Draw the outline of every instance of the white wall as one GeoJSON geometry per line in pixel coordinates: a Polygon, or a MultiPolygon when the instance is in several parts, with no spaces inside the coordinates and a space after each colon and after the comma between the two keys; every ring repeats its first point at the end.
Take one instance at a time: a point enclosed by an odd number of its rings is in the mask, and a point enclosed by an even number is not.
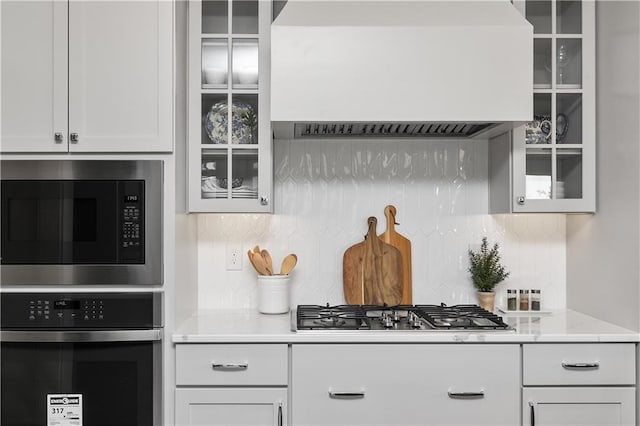
{"type": "Polygon", "coordinates": [[[342,255],[348,247],[361,241],[366,231],[367,216],[378,217],[378,232],[383,233],[385,226],[383,210],[387,204],[394,204],[398,209],[396,230],[412,241],[414,303],[476,303],[475,293],[467,272],[467,250],[470,244],[478,245],[484,235],[501,244],[504,263],[513,275],[499,287],[500,296],[509,288],[541,288],[543,296],[543,307],[565,308],[565,215],[488,215],[487,141],[328,141],[275,141],[274,146],[274,192],[275,211],[273,215],[198,215],[198,271],[200,308],[252,308],[256,306],[255,273],[243,255],[243,271],[225,271],[225,249],[227,244],[241,244],[244,253],[255,244],[268,249],[278,263],[286,253],[295,252],[300,260],[292,278],[293,304],[343,303],[342,282],[342,255]]]}
{"type": "Polygon", "coordinates": [[[639,171],[640,147],[640,3],[635,1],[599,1],[596,6],[597,29],[597,213],[593,216],[569,216],[567,220],[567,295],[569,307],[634,330],[640,329],[640,225],[640,175],[639,171]]]}

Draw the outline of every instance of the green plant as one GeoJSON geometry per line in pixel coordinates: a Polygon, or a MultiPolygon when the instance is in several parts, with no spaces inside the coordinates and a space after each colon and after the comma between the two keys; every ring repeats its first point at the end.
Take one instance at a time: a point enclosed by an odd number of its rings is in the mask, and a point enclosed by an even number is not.
{"type": "Polygon", "coordinates": [[[474,285],[479,291],[484,292],[492,291],[496,285],[508,277],[510,273],[506,271],[504,267],[500,263],[499,245],[496,242],[490,250],[487,237],[483,237],[481,246],[479,251],[475,252],[469,248],[468,252],[470,265],[468,270],[471,274],[471,277],[474,285]]]}

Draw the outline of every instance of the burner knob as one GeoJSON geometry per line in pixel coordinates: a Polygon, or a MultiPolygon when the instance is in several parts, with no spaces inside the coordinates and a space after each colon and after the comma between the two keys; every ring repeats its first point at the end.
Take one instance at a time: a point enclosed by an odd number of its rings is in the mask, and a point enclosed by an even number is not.
{"type": "Polygon", "coordinates": [[[399,312],[393,311],[392,316],[393,314],[393,321],[396,322],[400,322],[400,317],[398,313],[399,312]]]}
{"type": "Polygon", "coordinates": [[[390,317],[389,316],[385,316],[383,319],[383,327],[386,328],[392,328],[394,327],[394,323],[390,317]]]}

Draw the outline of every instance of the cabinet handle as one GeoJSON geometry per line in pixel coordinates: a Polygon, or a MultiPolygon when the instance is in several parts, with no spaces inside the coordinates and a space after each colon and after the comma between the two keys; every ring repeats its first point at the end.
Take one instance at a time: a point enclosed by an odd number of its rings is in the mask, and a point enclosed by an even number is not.
{"type": "Polygon", "coordinates": [[[585,363],[570,363],[562,362],[562,367],[569,370],[590,370],[599,369],[599,362],[585,363]]]}
{"type": "Polygon", "coordinates": [[[279,426],[283,426],[283,416],[282,407],[282,403],[278,403],[278,416],[277,425],[279,426]]]}
{"type": "Polygon", "coordinates": [[[524,205],[525,203],[525,197],[523,196],[518,196],[516,202],[520,205],[524,205]]]}
{"type": "Polygon", "coordinates": [[[248,363],[218,363],[212,362],[212,369],[214,370],[231,371],[240,371],[247,370],[248,368],[248,363]]]}
{"type": "Polygon", "coordinates": [[[269,198],[265,196],[261,196],[260,199],[260,204],[264,206],[268,205],[269,203],[269,198]]]}
{"type": "Polygon", "coordinates": [[[535,426],[535,404],[533,401],[529,401],[530,411],[530,426],[535,426]]]}
{"type": "Polygon", "coordinates": [[[63,133],[61,132],[55,132],[54,135],[54,141],[57,143],[62,143],[63,141],[63,133]]]}
{"type": "Polygon", "coordinates": [[[364,391],[354,392],[341,392],[329,391],[328,393],[330,398],[335,399],[361,399],[365,397],[365,393],[364,391]]]}
{"type": "Polygon", "coordinates": [[[78,143],[79,139],[79,137],[78,133],[71,133],[70,135],[70,139],[71,143],[78,143]]]}
{"type": "Polygon", "coordinates": [[[454,399],[481,399],[485,397],[484,391],[474,392],[456,392],[448,391],[448,394],[449,398],[454,399]]]}

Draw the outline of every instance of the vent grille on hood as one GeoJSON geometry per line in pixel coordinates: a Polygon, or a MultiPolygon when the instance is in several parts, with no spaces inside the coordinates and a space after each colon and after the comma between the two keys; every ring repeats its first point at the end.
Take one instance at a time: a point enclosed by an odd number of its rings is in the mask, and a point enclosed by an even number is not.
{"type": "Polygon", "coordinates": [[[470,137],[478,133],[491,128],[497,124],[493,123],[466,123],[460,122],[434,123],[359,123],[343,122],[341,123],[295,123],[295,138],[318,137],[352,137],[356,136],[371,137],[465,137],[470,137]]]}

